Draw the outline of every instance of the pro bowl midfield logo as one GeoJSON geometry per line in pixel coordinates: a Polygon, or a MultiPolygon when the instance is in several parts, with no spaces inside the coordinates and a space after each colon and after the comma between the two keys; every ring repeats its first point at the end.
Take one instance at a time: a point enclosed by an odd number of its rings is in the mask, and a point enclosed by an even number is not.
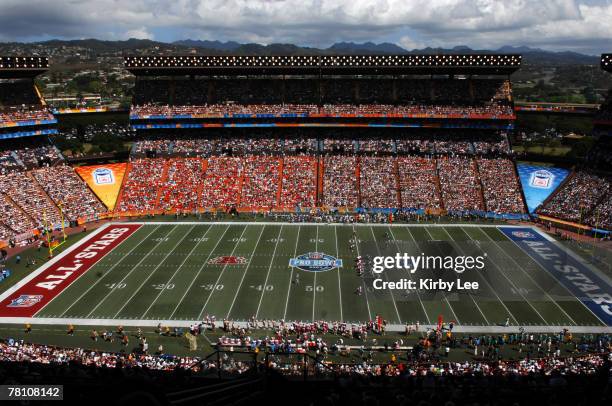
{"type": "Polygon", "coordinates": [[[342,260],[326,254],[317,252],[311,252],[309,253],[303,254],[295,258],[290,259],[289,266],[310,272],[323,272],[342,267],[342,260]]]}
{"type": "Polygon", "coordinates": [[[518,238],[526,239],[530,239],[535,238],[535,235],[533,233],[526,231],[512,231],[512,235],[518,238]]]}
{"type": "Polygon", "coordinates": [[[554,175],[550,172],[546,170],[537,170],[531,174],[529,185],[534,188],[547,189],[551,188],[554,179],[554,175]]]}
{"type": "Polygon", "coordinates": [[[216,257],[209,260],[207,264],[218,265],[239,265],[246,264],[248,260],[244,257],[238,256],[219,256],[221,257],[216,257]]]}
{"type": "Polygon", "coordinates": [[[98,168],[93,171],[93,177],[95,184],[100,185],[105,185],[114,184],[115,180],[113,175],[113,171],[107,168],[98,168]]]}
{"type": "Polygon", "coordinates": [[[43,295],[21,295],[17,298],[12,300],[10,304],[6,307],[14,307],[21,308],[30,307],[38,303],[43,299],[43,295]]]}

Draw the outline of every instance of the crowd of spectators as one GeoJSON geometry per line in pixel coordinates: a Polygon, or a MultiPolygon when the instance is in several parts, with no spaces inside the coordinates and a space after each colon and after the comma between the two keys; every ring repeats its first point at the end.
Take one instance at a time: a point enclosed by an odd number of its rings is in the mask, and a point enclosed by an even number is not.
{"type": "Polygon", "coordinates": [[[608,178],[585,171],[576,171],[573,176],[562,185],[549,200],[544,203],[538,210],[539,213],[566,220],[577,222],[583,222],[589,217],[599,202],[612,192],[612,181],[608,178]]]}
{"type": "Polygon", "coordinates": [[[0,193],[4,194],[22,210],[28,216],[39,226],[45,225],[45,216],[47,222],[52,225],[56,225],[61,223],[61,217],[58,209],[49,196],[44,191],[39,183],[33,178],[31,174],[24,172],[15,172],[7,175],[0,176],[0,193]]]}
{"type": "Polygon", "coordinates": [[[610,192],[607,197],[603,198],[588,217],[585,222],[597,228],[609,229],[608,230],[612,229],[612,192],[610,192]]]}
{"type": "Polygon", "coordinates": [[[357,160],[355,156],[330,156],[323,157],[324,184],[323,185],[323,204],[329,207],[358,207],[358,182],[356,170],[357,166],[357,160]]]}
{"type": "Polygon", "coordinates": [[[280,159],[277,157],[263,156],[250,156],[245,159],[244,179],[241,190],[240,206],[244,207],[259,208],[272,208],[277,206],[277,197],[279,192],[280,166],[280,159]]]}
{"type": "Polygon", "coordinates": [[[40,99],[35,91],[34,84],[31,80],[0,80],[0,127],[7,125],[12,125],[9,123],[37,120],[52,120],[53,116],[47,108],[43,106],[40,99]]]}
{"type": "Polygon", "coordinates": [[[244,171],[244,164],[242,159],[238,157],[213,157],[208,160],[205,176],[203,182],[203,188],[201,202],[201,207],[206,209],[211,208],[228,208],[232,206],[236,206],[239,202],[244,171]]]}
{"type": "Polygon", "coordinates": [[[399,207],[397,197],[397,175],[395,169],[395,160],[392,158],[361,156],[359,160],[360,169],[359,174],[361,206],[365,208],[390,208],[399,207]]]}
{"type": "Polygon", "coordinates": [[[482,189],[477,174],[475,166],[475,162],[472,158],[464,157],[439,157],[437,160],[437,166],[440,180],[442,196],[444,203],[445,209],[449,211],[484,211],[482,189]]]}
{"type": "Polygon", "coordinates": [[[56,205],[61,206],[64,218],[67,220],[74,221],[80,218],[85,218],[92,219],[97,215],[106,211],[105,207],[75,172],[72,167],[65,165],[59,165],[59,166],[43,168],[32,171],[33,176],[56,205]]]}
{"type": "Polygon", "coordinates": [[[136,159],[129,161],[128,168],[127,178],[124,183],[117,208],[119,212],[129,212],[133,211],[144,212],[151,211],[156,208],[156,202],[159,188],[163,183],[163,174],[166,161],[160,158],[153,159],[136,159]]]}
{"type": "Polygon", "coordinates": [[[303,156],[286,156],[283,161],[282,184],[281,196],[279,206],[292,209],[299,206],[301,208],[310,208],[316,206],[317,181],[317,170],[318,160],[312,156],[303,155],[303,156]]]}
{"type": "Polygon", "coordinates": [[[436,162],[433,158],[413,156],[404,156],[397,158],[401,204],[401,208],[416,209],[441,209],[441,204],[440,190],[436,170],[436,162]]]}
{"type": "Polygon", "coordinates": [[[466,106],[427,104],[394,105],[390,104],[325,104],[319,107],[315,104],[232,104],[184,105],[161,105],[149,104],[132,106],[131,115],[140,119],[145,119],[154,116],[160,116],[166,118],[177,118],[183,116],[197,118],[256,117],[290,117],[294,116],[307,117],[407,117],[420,118],[514,118],[514,112],[512,106],[504,104],[492,104],[481,106],[466,106]]]}
{"type": "Polygon", "coordinates": [[[502,158],[495,158],[491,159],[483,158],[477,158],[477,162],[479,174],[482,185],[485,203],[487,211],[498,213],[525,213],[525,207],[521,193],[521,187],[516,173],[514,164],[511,160],[502,158]]]}
{"type": "Polygon", "coordinates": [[[167,176],[160,189],[159,196],[159,208],[165,211],[173,210],[182,211],[193,211],[198,208],[199,198],[199,191],[203,174],[203,162],[198,158],[188,158],[182,159],[171,159],[168,163],[168,167],[167,176]]]}

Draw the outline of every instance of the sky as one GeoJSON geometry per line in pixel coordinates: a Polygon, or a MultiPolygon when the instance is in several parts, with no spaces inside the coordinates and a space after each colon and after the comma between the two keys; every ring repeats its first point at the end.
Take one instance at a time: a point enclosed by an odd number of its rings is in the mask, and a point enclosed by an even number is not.
{"type": "Polygon", "coordinates": [[[612,0],[302,0],[17,0],[0,0],[0,42],[29,42],[53,39],[71,39],[94,38],[109,40],[144,38],[166,42],[189,39],[266,43],[284,43],[325,48],[336,42],[391,42],[410,50],[429,46],[449,48],[463,44],[475,49],[496,49],[504,45],[527,46],[558,51],[575,51],[594,55],[612,51],[612,0]]]}

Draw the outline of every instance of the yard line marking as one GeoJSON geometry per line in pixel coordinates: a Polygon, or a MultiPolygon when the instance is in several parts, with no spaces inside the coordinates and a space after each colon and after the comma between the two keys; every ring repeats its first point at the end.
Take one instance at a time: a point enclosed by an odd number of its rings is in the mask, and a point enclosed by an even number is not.
{"type": "MultiPolygon", "coordinates": [[[[461,323],[447,297],[445,292],[443,290],[442,294],[448,305],[457,323],[461,324],[461,323]]],[[[433,237],[426,227],[424,227],[424,229],[429,236],[432,242],[433,241],[434,241],[433,237]]],[[[409,229],[408,229],[411,236],[417,244],[418,246],[419,244],[412,234],[409,229]]]]}
{"type": "Polygon", "coordinates": [[[195,282],[206,265],[212,256],[219,244],[223,239],[227,231],[231,227],[228,224],[222,235],[220,236],[215,245],[199,268],[198,271],[188,287],[184,292],[183,295],[175,307],[169,318],[172,319],[172,318],[176,312],[195,282]]]}
{"type": "MultiPolygon", "coordinates": [[[[398,318],[398,323],[402,325],[402,322],[396,303],[393,292],[391,289],[390,292],[395,310],[398,318]]],[[[369,228],[374,239],[374,240],[377,250],[377,251],[380,255],[380,249],[378,243],[378,241],[375,235],[372,227],[369,228]]],[[[388,282],[388,278],[386,274],[385,273],[385,278],[388,282]]]]}
{"type": "MultiPolygon", "coordinates": [[[[544,290],[523,268],[515,259],[499,246],[498,242],[490,237],[488,233],[483,232],[483,234],[486,234],[487,238],[494,243],[498,250],[502,252],[504,256],[508,257],[536,286],[552,301],[567,317],[574,325],[577,325],[573,318],[551,297],[549,293],[544,290]]],[[[566,288],[570,294],[572,293],[566,288]]]]}
{"type": "MultiPolygon", "coordinates": [[[[203,313],[212,296],[216,289],[216,288],[228,265],[227,266],[227,262],[223,267],[207,299],[202,308],[202,309],[198,315],[197,319],[201,319],[203,313]]],[[[240,243],[243,235],[244,235],[244,233],[248,227],[248,225],[243,228],[243,229],[234,246],[231,253],[230,252],[230,256],[233,256],[236,249],[240,243]]]]}
{"type": "MultiPolygon", "coordinates": [[[[123,283],[126,279],[133,271],[139,267],[150,254],[154,252],[157,247],[179,226],[175,225],[165,236],[166,237],[161,238],[147,254],[143,256],[139,262],[118,282],[118,284],[123,283]]],[[[100,300],[96,305],[85,317],[90,317],[93,312],[115,291],[112,288],[109,293],[100,300]]]]}
{"type": "MultiPolygon", "coordinates": [[[[340,310],[340,320],[344,322],[343,314],[342,295],[340,272],[340,267],[338,267],[337,270],[338,283],[338,287],[340,310]]],[[[335,240],[336,252],[336,258],[339,258],[338,240],[337,233],[337,227],[335,224],[334,227],[335,240]]]]}
{"type": "MultiPolygon", "coordinates": [[[[501,299],[498,293],[497,292],[489,282],[486,278],[479,273],[480,279],[483,280],[495,295],[504,308],[508,313],[513,320],[515,321],[516,325],[520,325],[519,321],[518,320],[501,299]]],[[[475,241],[461,226],[457,227],[471,240],[469,241],[475,241]]],[[[452,240],[452,238],[449,232],[447,231],[445,227],[443,227],[443,228],[452,240]]],[[[463,254],[463,250],[461,250],[462,252],[463,254]]]]}
{"type": "MultiPolygon", "coordinates": [[[[366,299],[366,303],[370,320],[372,320],[372,313],[370,307],[367,291],[368,288],[363,278],[361,278],[364,286],[364,290],[366,299]]],[[[352,227],[353,232],[353,236],[355,239],[355,245],[357,252],[357,256],[360,256],[359,245],[359,239],[357,236],[355,229],[355,224],[353,224],[352,227]]]]}
{"type": "MultiPolygon", "coordinates": [[[[485,321],[487,325],[490,325],[490,323],[471,293],[468,293],[469,296],[485,321]]],[[[457,247],[457,249],[458,247],[462,254],[466,254],[460,246],[459,242],[456,242],[455,241],[446,228],[447,227],[442,227],[442,230],[448,235],[450,243],[455,245],[455,242],[457,247]]],[[[480,279],[484,279],[480,273],[476,272],[478,274],[479,278],[480,279]]],[[[440,252],[440,250],[437,251],[440,252]]]]}
{"type": "MultiPolygon", "coordinates": [[[[492,261],[491,262],[493,265],[504,278],[513,286],[515,290],[543,321],[545,325],[546,324],[548,324],[546,320],[534,306],[529,301],[521,292],[521,291],[503,271],[492,261]]],[[[485,232],[481,231],[479,232],[483,233],[485,232]]]]}
{"type": "Polygon", "coordinates": [[[143,239],[130,250],[118,261],[114,264],[99,278],[67,308],[60,314],[65,316],[68,311],[88,293],[103,279],[114,269],[126,258],[137,248],[153,234],[161,226],[153,227],[153,230],[143,239]]]}
{"type": "MultiPolygon", "coordinates": [[[[428,324],[431,324],[431,322],[423,302],[420,297],[420,295],[418,289],[414,289],[417,296],[419,302],[421,306],[425,316],[428,324]]],[[[392,227],[389,227],[389,230],[392,237],[398,250],[398,252],[400,248],[392,230],[392,227]]],[[[412,280],[412,276],[410,273],[410,271],[406,269],[406,271],[410,278],[410,280],[412,280]]]]}
{"type": "MultiPolygon", "coordinates": [[[[166,286],[171,282],[187,261],[187,260],[195,250],[197,248],[198,248],[212,227],[212,225],[209,225],[205,232],[196,244],[192,248],[189,253],[183,260],[165,284],[166,286]]],[[[140,318],[144,318],[157,301],[166,290],[162,288],[158,294],[145,311],[140,318]]]]}
{"type": "Polygon", "coordinates": [[[281,225],[277,238],[277,239],[271,259],[266,276],[263,287],[261,296],[258,305],[255,316],[256,321],[257,320],[260,309],[266,289],[267,283],[274,260],[280,238],[282,231],[284,225],[281,225]]]}
{"type": "MultiPolygon", "coordinates": [[[[242,285],[253,259],[253,257],[256,251],[266,226],[264,225],[260,233],[256,243],[254,247],[245,271],[244,271],[239,285],[236,290],[235,294],[227,314],[226,318],[229,319],[229,317],[239,293],[242,285]]],[[[278,245],[278,239],[276,243],[278,245]]],[[[264,285],[264,291],[265,289],[265,283],[264,285]]]]}
{"type": "Polygon", "coordinates": [[[184,240],[191,232],[195,227],[195,225],[190,228],[188,232],[185,233],[168,253],[164,255],[163,259],[159,262],[140,285],[132,294],[116,313],[114,316],[116,318],[118,315],[136,295],[148,281],[156,272],[159,268],[161,264],[167,260],[174,251],[184,240]]]}
{"type": "MultiPolygon", "coordinates": [[[[317,276],[317,272],[314,272],[313,291],[313,295],[312,316],[312,320],[314,323],[315,319],[315,313],[316,293],[317,287],[316,282],[317,276]]],[[[319,227],[317,224],[316,228],[315,247],[315,252],[318,252],[318,243],[319,227]]]]}
{"type": "MultiPolygon", "coordinates": [[[[286,316],[287,312],[290,293],[293,280],[293,267],[291,267],[291,272],[289,280],[289,285],[287,291],[287,295],[286,300],[283,317],[283,321],[286,320],[286,316]]],[[[298,224],[298,229],[294,251],[294,253],[293,257],[295,258],[297,254],[297,248],[299,240],[300,231],[302,226],[298,224]]]]}

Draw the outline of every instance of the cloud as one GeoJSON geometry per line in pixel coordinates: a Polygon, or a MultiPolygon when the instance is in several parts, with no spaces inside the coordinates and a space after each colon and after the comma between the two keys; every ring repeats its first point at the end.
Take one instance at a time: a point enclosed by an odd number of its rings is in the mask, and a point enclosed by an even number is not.
{"type": "Polygon", "coordinates": [[[465,45],[492,48],[506,44],[517,45],[548,46],[567,49],[587,49],[601,52],[611,37],[612,2],[607,0],[321,0],[132,0],[128,2],[121,0],[1,0],[0,40],[29,40],[46,37],[73,38],[94,37],[114,39],[130,36],[171,40],[188,38],[230,40],[266,43],[279,42],[318,46],[327,46],[336,41],[390,41],[408,47],[465,45]]]}

